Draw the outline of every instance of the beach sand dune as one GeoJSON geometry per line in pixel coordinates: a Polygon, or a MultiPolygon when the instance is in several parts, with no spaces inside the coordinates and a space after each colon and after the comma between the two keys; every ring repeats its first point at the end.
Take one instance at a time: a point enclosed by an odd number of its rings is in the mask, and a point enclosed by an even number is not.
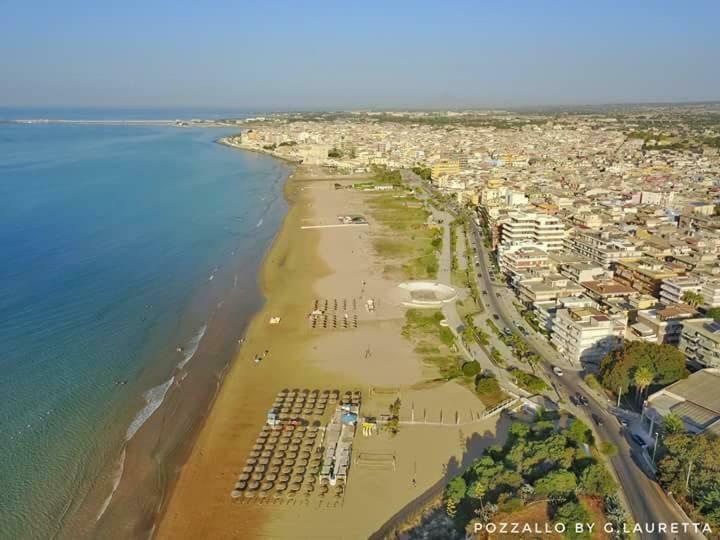
{"type": "Polygon", "coordinates": [[[292,206],[263,266],[262,285],[268,302],[250,325],[245,342],[235,359],[190,456],[174,488],[156,532],[156,538],[367,538],[402,508],[479,453],[482,447],[494,443],[496,420],[476,421],[483,405],[468,389],[455,382],[421,384],[438,376],[433,367],[422,364],[411,343],[401,336],[405,310],[392,302],[391,290],[398,284],[384,277],[384,263],[374,253],[371,238],[373,227],[380,227],[369,218],[369,227],[301,229],[304,224],[337,222],[337,215],[365,215],[368,194],[333,188],[339,179],[321,171],[299,167],[287,182],[286,195],[292,206]],[[422,419],[436,423],[442,418],[446,425],[407,425],[395,437],[384,433],[371,437],[356,436],[352,456],[370,458],[352,465],[344,498],[335,505],[304,505],[302,500],[260,505],[230,498],[229,494],[276,393],[283,388],[321,388],[360,389],[363,393],[363,414],[382,414],[397,396],[402,400],[401,420],[422,419]],[[340,327],[310,328],[307,317],[317,301],[323,310],[325,301],[340,327]],[[271,353],[257,366],[252,359],[267,349],[271,353]],[[346,312],[351,322],[357,315],[357,326],[342,327],[346,312]],[[281,324],[269,325],[270,316],[281,316],[281,324]],[[382,466],[365,465],[381,455],[382,466]],[[374,311],[366,309],[367,299],[374,299],[374,311]],[[457,418],[463,425],[451,425],[457,418]]]}

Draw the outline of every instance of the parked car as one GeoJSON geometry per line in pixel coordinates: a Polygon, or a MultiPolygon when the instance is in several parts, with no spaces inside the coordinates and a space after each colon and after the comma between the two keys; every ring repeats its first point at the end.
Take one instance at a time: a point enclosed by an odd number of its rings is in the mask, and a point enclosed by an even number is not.
{"type": "Polygon", "coordinates": [[[519,329],[523,336],[527,337],[529,334],[529,333],[524,327],[520,326],[519,329]]]}
{"type": "Polygon", "coordinates": [[[500,318],[497,314],[493,314],[493,316],[494,320],[499,321],[500,319],[500,318]]]}
{"type": "Polygon", "coordinates": [[[563,376],[563,371],[560,367],[556,366],[553,366],[552,369],[556,376],[563,376]]]}
{"type": "Polygon", "coordinates": [[[506,327],[503,328],[503,333],[508,337],[512,335],[512,332],[510,328],[506,327]]]}
{"type": "Polygon", "coordinates": [[[496,297],[500,298],[500,296],[501,296],[499,292],[497,292],[496,295],[496,297]]]}
{"type": "Polygon", "coordinates": [[[638,435],[634,433],[630,435],[631,440],[634,442],[643,449],[646,449],[648,446],[646,442],[638,435]]]}
{"type": "Polygon", "coordinates": [[[602,420],[598,415],[594,414],[593,413],[592,418],[596,425],[601,426],[603,425],[603,421],[602,420]]]}
{"type": "Polygon", "coordinates": [[[619,417],[618,420],[621,426],[626,428],[629,426],[629,422],[626,418],[622,417],[619,417]]]}
{"type": "Polygon", "coordinates": [[[483,295],[487,295],[488,293],[487,291],[483,290],[482,293],[483,295]]]}

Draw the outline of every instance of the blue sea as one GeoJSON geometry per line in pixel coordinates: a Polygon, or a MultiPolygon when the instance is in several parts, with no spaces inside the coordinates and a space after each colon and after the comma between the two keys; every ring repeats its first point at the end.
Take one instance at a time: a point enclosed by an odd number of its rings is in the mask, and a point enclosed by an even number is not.
{"type": "MultiPolygon", "coordinates": [[[[267,156],[230,149],[213,141],[235,130],[93,125],[0,125],[0,487],[0,538],[136,537],[151,530],[152,521],[176,467],[197,429],[248,322],[262,302],[257,272],[287,210],[282,191],[290,166],[267,156]],[[103,525],[118,535],[101,533],[103,525]]],[[[207,111],[40,111],[0,110],[0,118],[211,118],[207,111]]]]}

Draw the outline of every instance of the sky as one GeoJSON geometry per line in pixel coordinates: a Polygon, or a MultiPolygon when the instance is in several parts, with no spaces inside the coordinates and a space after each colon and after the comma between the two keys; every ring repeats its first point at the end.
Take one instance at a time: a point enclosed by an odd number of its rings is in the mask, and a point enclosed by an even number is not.
{"type": "Polygon", "coordinates": [[[613,0],[413,1],[398,0],[318,1],[125,0],[121,2],[96,0],[0,0],[0,106],[109,106],[224,107],[251,110],[279,110],[387,108],[488,108],[619,103],[720,100],[720,3],[716,1],[613,0]]]}

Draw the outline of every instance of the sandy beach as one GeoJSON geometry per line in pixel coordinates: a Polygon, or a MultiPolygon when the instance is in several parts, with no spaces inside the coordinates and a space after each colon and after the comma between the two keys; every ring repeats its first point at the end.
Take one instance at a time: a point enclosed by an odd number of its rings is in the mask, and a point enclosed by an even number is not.
{"type": "Polygon", "coordinates": [[[483,405],[465,385],[437,380],[437,368],[423,361],[411,342],[401,335],[406,310],[395,301],[398,281],[386,272],[386,261],[377,255],[373,240],[389,233],[373,218],[367,201],[376,195],[349,189],[335,189],[335,183],[348,184],[360,180],[333,176],[330,172],[301,165],[288,180],[285,191],[291,209],[264,263],[260,281],[267,303],[254,319],[223,383],[218,396],[165,507],[163,516],[155,531],[155,538],[367,538],[428,490],[437,491],[443,480],[477,455],[482,448],[495,442],[496,419],[476,421],[483,405]],[[258,503],[229,497],[231,491],[277,392],[284,388],[331,388],[360,390],[363,394],[362,415],[385,414],[394,398],[402,399],[401,421],[422,414],[428,424],[403,425],[395,436],[382,432],[371,437],[355,436],[352,456],[387,456],[383,467],[372,467],[353,461],[343,499],[334,504],[316,504],[297,499],[258,503]],[[310,328],[307,317],[317,299],[357,306],[358,328],[310,328]],[[338,227],[337,215],[366,215],[368,226],[338,227]],[[365,310],[366,299],[374,299],[375,311],[365,310]],[[270,317],[280,317],[280,324],[269,324],[270,317]],[[268,353],[258,365],[255,356],[268,353]]]}

